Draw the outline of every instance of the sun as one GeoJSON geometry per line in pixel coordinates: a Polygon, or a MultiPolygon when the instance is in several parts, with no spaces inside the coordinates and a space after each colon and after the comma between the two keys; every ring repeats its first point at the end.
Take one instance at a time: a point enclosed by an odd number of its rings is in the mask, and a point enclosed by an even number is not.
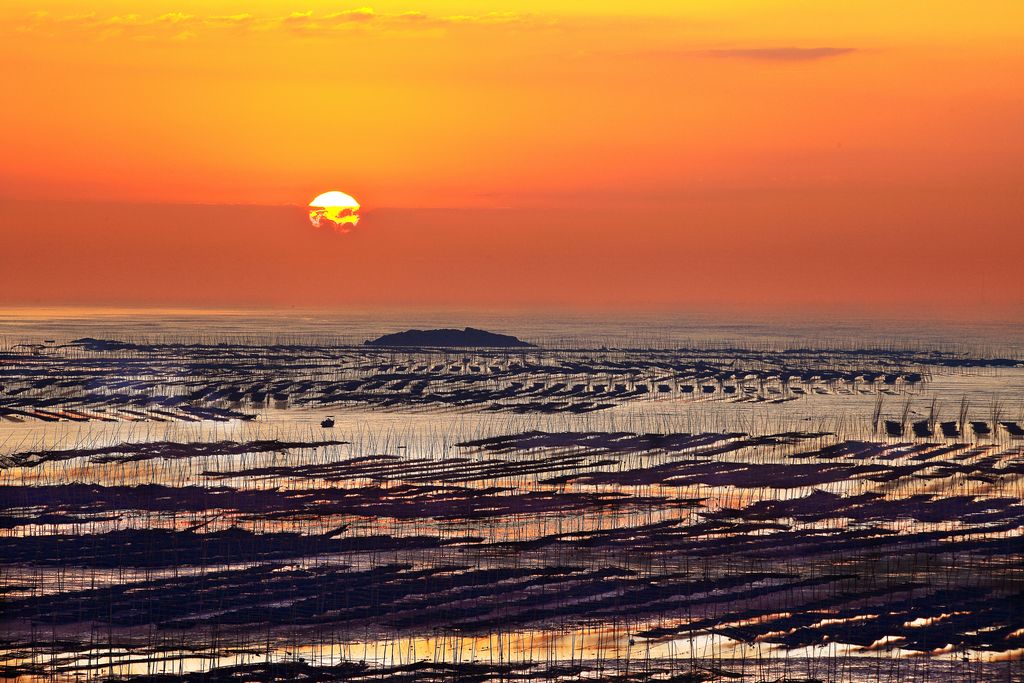
{"type": "Polygon", "coordinates": [[[331,227],[339,232],[345,233],[353,226],[358,225],[360,204],[350,195],[339,191],[329,191],[319,195],[309,203],[310,210],[309,217],[313,227],[331,227]]]}

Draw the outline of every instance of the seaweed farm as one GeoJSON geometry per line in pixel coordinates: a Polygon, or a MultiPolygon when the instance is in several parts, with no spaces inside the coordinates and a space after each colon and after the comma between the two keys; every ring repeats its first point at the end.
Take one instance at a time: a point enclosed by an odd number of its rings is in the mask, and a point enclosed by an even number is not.
{"type": "Polygon", "coordinates": [[[520,336],[536,345],[504,348],[391,346],[297,334],[292,339],[99,333],[6,340],[0,351],[0,642],[3,677],[16,681],[647,681],[704,682],[1017,681],[1024,673],[1024,359],[1013,347],[763,341],[633,344],[520,336]]]}

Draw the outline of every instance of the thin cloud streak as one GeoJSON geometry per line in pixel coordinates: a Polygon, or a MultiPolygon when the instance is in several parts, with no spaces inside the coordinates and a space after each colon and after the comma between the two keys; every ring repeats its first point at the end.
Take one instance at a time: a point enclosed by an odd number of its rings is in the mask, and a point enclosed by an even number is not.
{"type": "Polygon", "coordinates": [[[765,63],[780,62],[806,63],[827,60],[861,52],[862,50],[852,47],[805,47],[787,46],[782,47],[714,48],[701,49],[686,47],[615,52],[616,56],[628,59],[647,59],[667,61],[680,61],[709,59],[720,60],[740,60],[765,63]]]}
{"type": "Polygon", "coordinates": [[[726,58],[733,58],[772,61],[812,61],[847,55],[859,51],[855,48],[845,47],[793,47],[754,48],[734,48],[705,50],[698,53],[704,56],[726,58]]]}

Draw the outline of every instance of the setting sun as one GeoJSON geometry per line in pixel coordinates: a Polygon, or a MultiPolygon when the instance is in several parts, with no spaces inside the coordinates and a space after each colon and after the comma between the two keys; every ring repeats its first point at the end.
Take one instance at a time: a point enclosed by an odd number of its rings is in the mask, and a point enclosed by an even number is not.
{"type": "Polygon", "coordinates": [[[347,232],[350,226],[358,225],[360,204],[351,196],[339,191],[329,191],[319,195],[310,202],[310,221],[314,227],[323,227],[327,225],[342,233],[347,232]]]}

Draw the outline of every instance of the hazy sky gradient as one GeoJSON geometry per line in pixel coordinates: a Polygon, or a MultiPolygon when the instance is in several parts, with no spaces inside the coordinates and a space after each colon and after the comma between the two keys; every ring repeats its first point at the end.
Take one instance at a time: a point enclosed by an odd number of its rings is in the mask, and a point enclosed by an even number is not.
{"type": "Polygon", "coordinates": [[[316,306],[382,305],[577,308],[836,308],[896,312],[917,307],[1020,318],[1024,296],[1019,264],[1024,256],[1024,4],[1017,2],[824,2],[711,0],[699,2],[377,2],[370,8],[335,2],[153,0],[145,4],[99,0],[85,13],[77,1],[6,2],[0,10],[0,74],[5,104],[0,110],[0,271],[6,274],[0,305],[97,304],[316,306]],[[330,188],[350,192],[368,208],[364,221],[348,236],[316,232],[293,207],[330,188]]]}

